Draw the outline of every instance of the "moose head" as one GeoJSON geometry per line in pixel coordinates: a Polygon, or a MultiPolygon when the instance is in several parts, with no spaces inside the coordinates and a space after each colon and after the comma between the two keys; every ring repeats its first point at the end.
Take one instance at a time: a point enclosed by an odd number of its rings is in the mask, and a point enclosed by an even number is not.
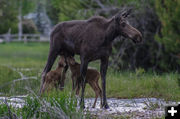
{"type": "Polygon", "coordinates": [[[132,9],[130,9],[122,13],[117,13],[119,14],[115,15],[115,19],[116,29],[119,35],[123,35],[122,36],[130,38],[134,43],[138,43],[142,41],[142,34],[136,29],[130,25],[126,19],[129,14],[131,13],[132,9]]]}

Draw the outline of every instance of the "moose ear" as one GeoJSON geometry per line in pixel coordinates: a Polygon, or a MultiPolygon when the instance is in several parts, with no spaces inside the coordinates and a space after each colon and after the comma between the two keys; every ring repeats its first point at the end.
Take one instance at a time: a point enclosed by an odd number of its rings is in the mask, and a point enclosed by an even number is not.
{"type": "Polygon", "coordinates": [[[119,23],[121,18],[121,14],[119,12],[116,16],[115,14],[115,21],[118,25],[119,23]]]}
{"type": "Polygon", "coordinates": [[[130,9],[128,10],[124,12],[123,12],[121,16],[125,18],[131,13],[132,9],[130,9]]]}

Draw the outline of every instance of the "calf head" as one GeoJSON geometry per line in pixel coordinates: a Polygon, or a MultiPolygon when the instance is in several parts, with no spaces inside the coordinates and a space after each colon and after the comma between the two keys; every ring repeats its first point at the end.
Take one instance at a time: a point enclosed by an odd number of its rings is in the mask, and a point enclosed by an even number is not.
{"type": "Polygon", "coordinates": [[[68,57],[67,60],[68,65],[75,65],[76,63],[75,59],[72,57],[68,57]]]}
{"type": "Polygon", "coordinates": [[[65,59],[62,55],[59,59],[58,66],[58,68],[65,67],[66,63],[65,65],[65,59]]]}
{"type": "Polygon", "coordinates": [[[127,37],[133,40],[134,43],[138,43],[142,41],[142,34],[135,28],[130,25],[126,19],[126,17],[130,14],[131,10],[131,9],[125,12],[121,13],[120,13],[115,16],[115,20],[116,28],[118,34],[123,36],[126,37],[127,37]]]}

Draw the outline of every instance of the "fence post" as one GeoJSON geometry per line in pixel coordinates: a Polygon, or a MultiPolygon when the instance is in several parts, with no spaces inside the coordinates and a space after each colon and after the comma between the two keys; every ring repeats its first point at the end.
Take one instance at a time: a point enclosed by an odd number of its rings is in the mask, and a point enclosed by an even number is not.
{"type": "Polygon", "coordinates": [[[8,32],[5,36],[5,40],[6,42],[10,42],[11,32],[11,28],[9,28],[8,32]]]}
{"type": "Polygon", "coordinates": [[[23,38],[25,44],[26,42],[27,44],[27,35],[24,35],[24,40],[23,38]]]}

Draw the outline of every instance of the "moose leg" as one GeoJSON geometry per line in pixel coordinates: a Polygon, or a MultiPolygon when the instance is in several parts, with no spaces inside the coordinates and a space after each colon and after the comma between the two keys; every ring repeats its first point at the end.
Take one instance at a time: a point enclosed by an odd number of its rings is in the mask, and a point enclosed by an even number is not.
{"type": "Polygon", "coordinates": [[[47,83],[45,82],[42,87],[42,93],[44,93],[46,88],[48,88],[47,85],[47,83]]]}
{"type": "Polygon", "coordinates": [[[103,98],[103,102],[102,107],[106,109],[108,109],[109,108],[106,97],[106,74],[108,66],[108,58],[102,58],[101,61],[100,70],[102,82],[102,88],[103,98]]]}
{"type": "Polygon", "coordinates": [[[82,88],[81,93],[80,107],[83,108],[85,108],[84,103],[84,98],[85,84],[85,79],[88,65],[88,61],[81,57],[81,62],[80,69],[81,83],[82,88]]]}
{"type": "Polygon", "coordinates": [[[50,71],[54,63],[54,62],[58,55],[58,52],[55,50],[50,49],[49,55],[48,56],[48,60],[46,65],[43,71],[42,76],[41,84],[40,89],[40,95],[42,92],[42,87],[45,81],[46,74],[50,71]]]}
{"type": "Polygon", "coordinates": [[[74,76],[72,76],[72,91],[74,91],[76,87],[76,83],[75,85],[76,81],[76,77],[74,76]]]}

